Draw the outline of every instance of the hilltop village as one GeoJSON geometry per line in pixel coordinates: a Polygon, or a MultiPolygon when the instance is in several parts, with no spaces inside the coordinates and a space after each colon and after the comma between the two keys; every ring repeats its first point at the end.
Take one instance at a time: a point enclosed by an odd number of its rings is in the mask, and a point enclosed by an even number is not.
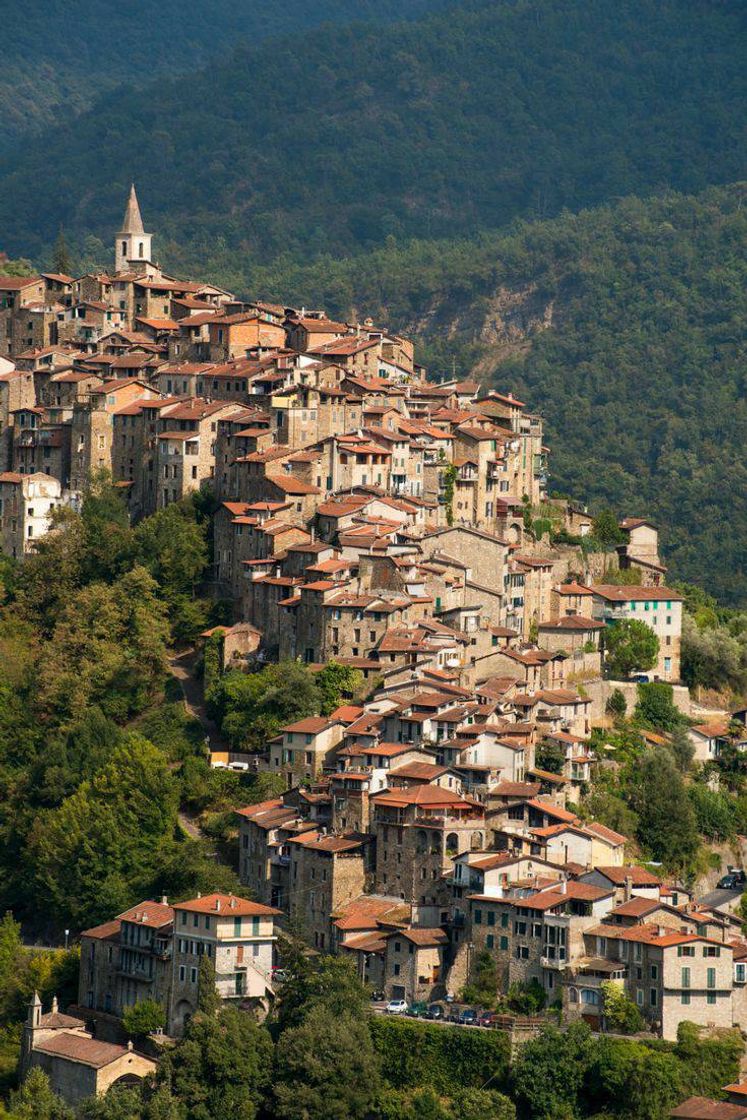
{"type": "MultiPolygon", "coordinates": [[[[697,901],[690,891],[631,862],[628,838],[573,809],[595,763],[589,740],[615,690],[633,706],[640,681],[669,682],[677,706],[689,714],[689,696],[679,679],[683,596],[668,586],[655,526],[636,509],[616,526],[620,544],[606,550],[587,548],[594,522],[581,505],[546,497],[550,452],[532,404],[469,380],[429,381],[411,341],[365,321],[335,322],[322,311],[241,300],[211,284],[178,280],[155,264],[133,186],[115,247],[112,273],[0,278],[0,548],[20,561],[51,530],[58,507],[79,508],[89,484],[104,471],[121,490],[134,522],[204,489],[215,497],[211,590],[233,603],[234,622],[202,635],[218,645],[222,670],[293,660],[319,669],[330,661],[358,672],[365,690],[332,712],[288,724],[257,753],[213,752],[213,764],[280,774],[286,792],[239,811],[239,875],[252,900],[216,893],[176,904],[148,899],[82,935],[79,1004],[67,1016],[32,1006],[25,1032],[24,1064],[43,1067],[59,1091],[73,1099],[104,1089],[123,1070],[145,1077],[147,1059],[135,1069],[127,1048],[92,1037],[144,998],[166,1007],[166,1031],[177,1038],[197,1008],[199,961],[211,958],[221,999],[266,1011],[278,993],[276,935],[289,924],[317,951],[349,956],[361,980],[388,999],[418,1004],[460,995],[487,957],[497,970],[500,991],[535,982],[568,1018],[601,1023],[604,984],[615,982],[659,1036],[674,1040],[680,1022],[727,1028],[745,1019],[747,952],[737,917],[697,901]],[[605,668],[608,635],[623,620],[638,620],[656,637],[653,668],[611,682],[605,668]],[[537,765],[537,748],[550,743],[565,759],[557,773],[537,765]]],[[[697,761],[713,759],[727,727],[715,723],[690,730],[697,761]]]]}

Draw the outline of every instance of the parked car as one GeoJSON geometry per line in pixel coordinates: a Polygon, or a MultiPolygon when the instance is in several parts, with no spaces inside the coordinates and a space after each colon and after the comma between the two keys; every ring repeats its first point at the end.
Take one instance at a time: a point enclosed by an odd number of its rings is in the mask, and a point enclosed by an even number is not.
{"type": "Polygon", "coordinates": [[[272,968],[272,973],[271,973],[273,982],[277,984],[283,984],[288,978],[286,971],[281,967],[276,966],[272,968]]]}
{"type": "Polygon", "coordinates": [[[745,877],[744,872],[733,870],[724,875],[718,882],[716,886],[720,889],[735,890],[739,890],[743,888],[745,884],[745,877]]]}
{"type": "Polygon", "coordinates": [[[433,1003],[428,1006],[426,1013],[426,1018],[433,1020],[444,1020],[446,1017],[444,1007],[438,1003],[433,1003]]]}
{"type": "Polygon", "coordinates": [[[421,1001],[416,1001],[409,1006],[407,1010],[407,1015],[411,1017],[421,1018],[425,1017],[428,1008],[426,1003],[421,1001]]]}
{"type": "Polygon", "coordinates": [[[650,679],[648,675],[643,673],[639,673],[631,676],[631,681],[638,683],[649,683],[650,679]]]}
{"type": "Polygon", "coordinates": [[[486,1028],[493,1027],[496,1020],[496,1013],[488,1011],[481,1014],[478,1021],[479,1025],[486,1028]]]}
{"type": "Polygon", "coordinates": [[[466,1008],[461,1011],[458,1018],[458,1022],[463,1025],[477,1025],[478,1018],[476,1010],[472,1008],[466,1008]]]}
{"type": "Polygon", "coordinates": [[[228,764],[228,768],[233,771],[240,772],[248,772],[250,767],[249,768],[249,763],[245,762],[235,761],[228,764]]]}
{"type": "Polygon", "coordinates": [[[384,990],[372,990],[371,995],[371,1000],[377,1002],[381,1002],[385,1001],[386,997],[384,990]]]}
{"type": "Polygon", "coordinates": [[[404,1014],[407,1009],[407,1002],[403,999],[393,999],[388,1002],[385,1009],[386,1013],[395,1014],[404,1014]]]}

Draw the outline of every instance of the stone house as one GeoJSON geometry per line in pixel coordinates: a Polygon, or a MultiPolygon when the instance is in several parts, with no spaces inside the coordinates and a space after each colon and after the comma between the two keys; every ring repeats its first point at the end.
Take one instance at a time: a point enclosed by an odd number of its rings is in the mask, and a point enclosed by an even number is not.
{"type": "Polygon", "coordinates": [[[285,775],[290,784],[318,777],[323,768],[333,768],[336,751],[344,736],[344,724],[333,717],[316,717],[312,716],[283,727],[279,736],[271,743],[268,766],[271,772],[285,775]]]}
{"type": "Polygon", "coordinates": [[[23,1080],[33,1068],[41,1069],[47,1077],[53,1092],[73,1106],[88,1097],[102,1095],[114,1086],[134,1087],[156,1072],[155,1060],[135,1051],[131,1042],[126,1046],[116,1045],[96,1039],[85,1028],[85,1023],[76,1017],[60,1013],[54,997],[50,1013],[43,1014],[40,1000],[36,992],[29,1006],[27,1022],[24,1026],[19,1074],[23,1080]]]}
{"type": "Polygon", "coordinates": [[[157,508],[164,508],[172,502],[180,500],[210,481],[215,474],[215,448],[218,421],[231,415],[237,406],[227,402],[210,402],[200,398],[190,398],[160,412],[159,431],[156,442],[155,464],[157,508]]]}
{"type": "Polygon", "coordinates": [[[71,423],[57,423],[49,420],[47,410],[36,407],[25,407],[13,412],[12,470],[24,474],[43,473],[58,479],[64,490],[68,488],[70,480],[71,458],[71,423]]]}
{"type": "Polygon", "coordinates": [[[643,622],[653,630],[659,640],[659,652],[657,664],[652,671],[655,677],[664,681],[677,682],[680,676],[680,651],[683,597],[679,592],[663,586],[653,587],[606,585],[597,584],[592,586],[593,594],[593,617],[611,626],[618,620],[633,619],[643,622]]]}
{"type": "Polygon", "coordinates": [[[665,1040],[676,1040],[679,1023],[687,1021],[706,1027],[731,1027],[734,1023],[732,992],[733,986],[733,947],[701,936],[669,930],[654,924],[643,924],[623,929],[606,922],[585,931],[586,957],[564,979],[563,1004],[569,1015],[578,1015],[598,1023],[602,1005],[601,986],[603,979],[614,979],[636,1004],[648,1023],[665,1040]],[[605,964],[616,966],[612,974],[605,968],[605,964]]]}
{"type": "Polygon", "coordinates": [[[59,479],[43,473],[25,474],[4,471],[0,476],[0,551],[19,559],[34,549],[37,541],[50,530],[52,511],[62,503],[62,491],[59,479]]]}
{"type": "Polygon", "coordinates": [[[20,409],[34,407],[36,400],[35,382],[32,371],[11,368],[4,372],[0,372],[0,470],[9,469],[12,463],[13,431],[12,415],[20,409]]]}
{"type": "Polygon", "coordinates": [[[247,352],[255,348],[272,349],[282,348],[285,344],[285,331],[281,325],[267,322],[256,310],[228,315],[213,316],[207,324],[208,338],[208,350],[204,357],[211,362],[223,362],[247,356],[247,352]]]}
{"type": "Polygon", "coordinates": [[[363,892],[366,878],[366,848],[371,838],[351,835],[327,835],[314,829],[287,840],[290,851],[289,916],[294,928],[301,927],[306,940],[316,948],[328,950],[332,944],[332,915],[363,892]]]}
{"type": "Polygon", "coordinates": [[[253,896],[259,901],[288,912],[290,902],[289,884],[291,851],[288,840],[308,830],[314,831],[313,821],[304,821],[301,808],[287,804],[282,798],[276,798],[236,811],[239,818],[239,871],[240,881],[251,888],[253,896]]]}
{"type": "Polygon", "coordinates": [[[110,380],[92,388],[85,398],[77,400],[73,407],[71,432],[70,488],[75,492],[82,492],[97,470],[112,470],[113,413],[141,398],[150,399],[157,397],[157,392],[135,377],[119,380],[110,380]]]}
{"type": "Polygon", "coordinates": [[[545,988],[550,1004],[560,995],[562,978],[566,968],[585,954],[584,931],[599,922],[612,907],[613,897],[610,891],[559,878],[548,876],[540,891],[528,884],[515,886],[512,894],[499,898],[488,895],[469,895],[466,900],[469,906],[467,927],[475,958],[480,951],[487,951],[494,959],[499,973],[499,989],[505,993],[512,983],[536,980],[545,988]]]}
{"type": "Polygon", "coordinates": [[[440,923],[448,907],[448,891],[445,877],[451,872],[453,858],[463,851],[483,848],[485,840],[485,819],[483,807],[473,799],[436,786],[427,785],[404,789],[389,789],[371,796],[372,812],[371,829],[376,841],[376,863],[373,886],[377,893],[397,895],[416,906],[420,921],[440,923]]]}
{"type": "Polygon", "coordinates": [[[445,993],[444,976],[444,962],[449,939],[445,931],[439,928],[411,927],[384,935],[384,989],[388,999],[405,999],[409,1003],[434,1000],[445,993]]]}
{"type": "Polygon", "coordinates": [[[280,912],[275,908],[229,895],[215,893],[175,904],[172,977],[168,1015],[169,1033],[176,1036],[181,1034],[187,1021],[197,1009],[200,958],[206,954],[214,965],[217,991],[222,1000],[241,1007],[264,1007],[272,988],[273,947],[275,942],[274,918],[280,912]]]}
{"type": "Polygon", "coordinates": [[[121,1017],[125,1009],[147,999],[156,1001],[165,1009],[168,1003],[172,974],[172,947],[174,911],[163,898],[160,902],[147,900],[129,909],[111,921],[81,933],[81,960],[78,1001],[80,1007],[121,1017]]]}

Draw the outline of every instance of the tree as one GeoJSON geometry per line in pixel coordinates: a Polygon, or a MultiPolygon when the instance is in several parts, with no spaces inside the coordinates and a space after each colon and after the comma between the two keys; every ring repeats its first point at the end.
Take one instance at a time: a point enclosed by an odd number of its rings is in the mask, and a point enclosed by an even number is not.
{"type": "Polygon", "coordinates": [[[52,268],[55,273],[63,275],[70,275],[73,266],[70,253],[62,226],[61,225],[54,245],[52,259],[52,268]]]}
{"type": "Polygon", "coordinates": [[[682,776],[675,766],[671,753],[666,750],[653,750],[644,755],[632,780],[631,803],[638,815],[637,839],[652,858],[661,861],[669,871],[686,871],[697,853],[699,841],[695,816],[682,776]]]}
{"type": "Polygon", "coordinates": [[[354,966],[346,957],[338,956],[310,957],[303,946],[296,941],[286,940],[282,947],[282,957],[288,978],[283,987],[283,996],[279,1008],[279,1023],[283,1030],[301,1024],[314,1009],[322,1007],[336,1017],[346,1013],[362,1018],[368,1006],[366,991],[358,979],[354,966]]]}
{"type": "Polygon", "coordinates": [[[592,530],[594,539],[607,548],[611,548],[624,542],[626,536],[619,527],[617,519],[612,511],[608,508],[604,508],[594,517],[592,530]]]}
{"type": "Polygon", "coordinates": [[[8,1111],[13,1120],[73,1120],[73,1111],[52,1090],[46,1075],[42,1070],[36,1068],[31,1070],[21,1086],[16,1092],[11,1093],[8,1111]]]}
{"type": "Polygon", "coordinates": [[[627,703],[623,693],[620,689],[615,688],[608,699],[606,705],[606,712],[611,715],[616,722],[622,721],[626,715],[627,707],[627,703]]]}
{"type": "Polygon", "coordinates": [[[465,1089],[455,1095],[451,1103],[450,1109],[453,1120],[516,1120],[516,1109],[514,1104],[509,1098],[502,1094],[491,1090],[479,1089],[465,1089]]]}
{"type": "Polygon", "coordinates": [[[278,1120],[364,1120],[377,1100],[380,1084],[379,1064],[366,1019],[347,1010],[337,1014],[329,1007],[317,1006],[306,1014],[301,1025],[283,1030],[277,1046],[274,1083],[275,1110],[278,1120]]]}
{"type": "Polygon", "coordinates": [[[608,1028],[613,1031],[623,1033],[635,1033],[642,1030],[644,1026],[643,1017],[637,1005],[627,997],[623,989],[617,984],[611,981],[606,981],[601,984],[604,1017],[608,1028]]]}
{"type": "Polygon", "coordinates": [[[132,1036],[143,1036],[163,1028],[166,1022],[164,1007],[154,999],[144,999],[124,1010],[122,1017],[122,1025],[125,1032],[132,1036]]]}
{"type": "Polygon", "coordinates": [[[604,632],[603,638],[606,657],[606,667],[610,675],[628,677],[635,671],[646,672],[656,664],[659,650],[659,642],[655,632],[643,622],[636,619],[623,619],[608,625],[604,632]]]}
{"type": "Polygon", "coordinates": [[[695,749],[693,742],[681,717],[671,731],[670,750],[677,766],[681,773],[686,774],[691,770],[695,749]]]}
{"type": "Polygon", "coordinates": [[[162,753],[135,733],[127,733],[121,746],[113,750],[110,762],[91,779],[85,782],[57,809],[40,814],[29,845],[30,871],[39,902],[46,907],[50,920],[77,930],[109,918],[149,893],[161,875],[164,852],[171,846],[177,811],[176,786],[162,753]]]}
{"type": "Polygon", "coordinates": [[[360,689],[363,683],[363,674],[358,670],[331,661],[317,674],[315,682],[320,698],[320,706],[322,714],[328,714],[341,704],[343,698],[352,698],[360,689]]]}
{"type": "Polygon", "coordinates": [[[664,682],[639,683],[637,690],[638,698],[634,714],[637,722],[663,732],[670,732],[682,725],[683,721],[682,715],[673,703],[673,691],[672,686],[664,682]]]}
{"type": "Polygon", "coordinates": [[[545,1006],[547,999],[546,991],[534,976],[530,981],[516,981],[509,986],[507,1000],[511,1009],[520,1014],[531,1015],[539,1013],[545,1006]]]}
{"type": "Polygon", "coordinates": [[[167,1051],[159,1067],[158,1080],[162,1089],[169,1088],[182,1107],[184,1120],[253,1120],[264,1101],[270,1084],[273,1047],[269,1033],[249,1015],[232,1007],[223,1007],[217,1016],[197,1012],[189,1021],[183,1038],[171,1051],[167,1051]]]}
{"type": "Polygon", "coordinates": [[[566,759],[566,749],[564,744],[555,739],[543,738],[537,746],[536,753],[536,766],[546,771],[557,774],[562,774],[566,759]]]}
{"type": "Polygon", "coordinates": [[[198,977],[198,994],[197,1007],[202,1014],[209,1017],[214,1017],[220,1009],[221,1001],[216,986],[216,972],[212,959],[204,955],[200,959],[198,977]]]}
{"type": "Polygon", "coordinates": [[[538,1036],[523,1047],[514,1064],[512,1080],[514,1093],[520,1105],[525,1107],[534,1120],[570,1120],[575,1116],[580,1093],[594,1056],[594,1044],[590,1029],[585,1023],[575,1022],[564,1031],[551,1027],[543,1028],[538,1036]]]}
{"type": "Polygon", "coordinates": [[[469,1003],[475,1003],[485,1007],[494,1005],[497,997],[498,981],[498,975],[495,960],[488,950],[484,950],[477,954],[470,979],[463,992],[463,1001],[469,1003]]]}

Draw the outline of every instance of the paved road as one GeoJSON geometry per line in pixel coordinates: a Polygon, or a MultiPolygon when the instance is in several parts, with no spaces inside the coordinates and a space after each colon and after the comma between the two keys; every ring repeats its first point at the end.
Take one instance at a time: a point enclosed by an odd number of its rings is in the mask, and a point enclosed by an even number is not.
{"type": "Polygon", "coordinates": [[[739,890],[716,889],[700,897],[698,901],[715,908],[733,910],[740,897],[742,892],[739,890]]]}

